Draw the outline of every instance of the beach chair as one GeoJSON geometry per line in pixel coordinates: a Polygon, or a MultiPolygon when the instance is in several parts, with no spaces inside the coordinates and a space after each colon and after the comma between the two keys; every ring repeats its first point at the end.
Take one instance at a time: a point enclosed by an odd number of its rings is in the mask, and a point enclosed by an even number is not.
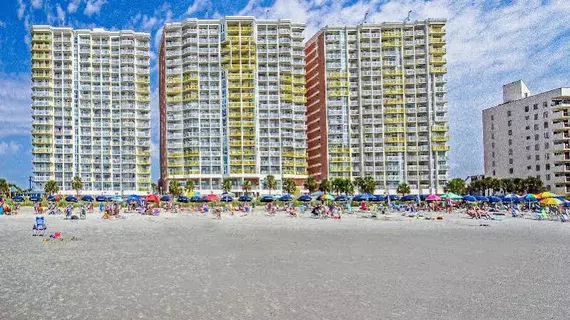
{"type": "Polygon", "coordinates": [[[47,230],[47,226],[46,224],[43,216],[36,216],[36,221],[33,227],[33,236],[39,235],[41,236],[45,235],[45,231],[47,230]]]}

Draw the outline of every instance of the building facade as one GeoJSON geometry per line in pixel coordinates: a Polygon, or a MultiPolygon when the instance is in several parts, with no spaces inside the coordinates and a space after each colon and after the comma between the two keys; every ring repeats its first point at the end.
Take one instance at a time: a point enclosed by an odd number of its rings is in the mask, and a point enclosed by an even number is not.
{"type": "Polygon", "coordinates": [[[61,193],[74,193],[71,185],[72,177],[79,176],[84,184],[82,194],[129,194],[134,193],[145,194],[151,191],[150,161],[150,105],[149,34],[130,31],[106,31],[102,29],[84,30],[36,25],[31,29],[32,73],[32,141],[33,173],[36,189],[42,191],[47,180],[56,180],[61,193]]]}
{"type": "Polygon", "coordinates": [[[399,183],[405,182],[410,185],[413,193],[425,193],[442,192],[449,176],[448,113],[446,81],[445,20],[430,20],[398,23],[369,24],[347,27],[324,27],[305,44],[306,62],[307,98],[308,174],[318,180],[340,178],[356,179],[371,176],[377,181],[377,192],[395,192],[399,183]]]}
{"type": "Polygon", "coordinates": [[[531,176],[540,178],[548,190],[565,195],[570,194],[570,88],[560,88],[533,95],[523,81],[517,81],[503,86],[503,103],[493,107],[483,110],[483,131],[485,176],[499,178],[525,178],[531,176]]]}
{"type": "Polygon", "coordinates": [[[263,181],[268,174],[276,177],[279,190],[281,181],[285,178],[291,178],[301,185],[306,177],[305,91],[305,80],[303,36],[304,25],[285,20],[258,20],[252,17],[227,17],[209,20],[191,19],[182,22],[168,23],[164,28],[159,60],[160,80],[160,136],[161,180],[163,188],[167,188],[169,181],[192,181],[197,191],[205,193],[220,192],[223,179],[231,179],[233,192],[240,192],[245,181],[250,181],[254,192],[263,192],[263,181]]]}

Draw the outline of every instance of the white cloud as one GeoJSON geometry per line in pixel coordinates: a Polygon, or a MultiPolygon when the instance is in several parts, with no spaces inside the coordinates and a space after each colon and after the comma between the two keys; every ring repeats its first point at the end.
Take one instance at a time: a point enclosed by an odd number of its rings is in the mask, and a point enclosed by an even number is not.
{"type": "Polygon", "coordinates": [[[20,20],[23,18],[26,9],[26,5],[24,1],[25,0],[18,0],[18,5],[17,15],[20,20]]]}
{"type": "Polygon", "coordinates": [[[73,0],[71,1],[70,1],[67,7],[68,14],[69,13],[75,13],[78,9],[80,5],[82,0],[73,0]]]}
{"type": "Polygon", "coordinates": [[[43,4],[43,0],[32,0],[31,2],[31,6],[35,9],[39,9],[41,8],[43,4]]]}
{"type": "Polygon", "coordinates": [[[0,21],[0,28],[5,28],[6,27],[6,23],[4,21],[0,21]]]}
{"type": "Polygon", "coordinates": [[[107,0],[87,0],[85,9],[84,10],[84,14],[88,16],[92,16],[94,14],[98,14],[100,11],[103,5],[107,3],[107,0]]]}
{"type": "Polygon", "coordinates": [[[17,143],[13,141],[8,142],[2,141],[0,141],[0,155],[6,155],[18,153],[19,151],[23,149],[22,145],[17,143]]]}
{"type": "Polygon", "coordinates": [[[0,137],[21,134],[29,134],[31,126],[31,118],[30,114],[31,106],[30,78],[29,74],[16,75],[8,74],[0,74],[0,115],[0,137]]]}
{"type": "Polygon", "coordinates": [[[64,9],[58,4],[57,3],[56,9],[57,15],[58,21],[59,19],[60,24],[64,24],[65,23],[66,13],[64,9]]]}
{"type": "Polygon", "coordinates": [[[204,10],[210,7],[211,3],[210,4],[210,0],[194,0],[193,4],[187,8],[186,15],[191,15],[204,10]]]}

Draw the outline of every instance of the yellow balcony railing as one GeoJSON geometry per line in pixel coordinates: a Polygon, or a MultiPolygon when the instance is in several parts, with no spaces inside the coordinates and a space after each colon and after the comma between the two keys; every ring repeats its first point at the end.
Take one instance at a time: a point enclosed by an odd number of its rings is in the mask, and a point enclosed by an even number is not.
{"type": "Polygon", "coordinates": [[[443,74],[447,73],[447,68],[445,67],[432,67],[431,69],[430,67],[430,72],[436,74],[443,74]]]}
{"type": "Polygon", "coordinates": [[[444,55],[446,53],[446,49],[440,48],[431,48],[429,51],[430,54],[435,55],[444,55]]]}
{"type": "Polygon", "coordinates": [[[389,95],[391,94],[396,95],[400,95],[404,93],[404,89],[386,89],[385,91],[384,89],[384,94],[389,95]]]}
{"type": "Polygon", "coordinates": [[[449,128],[448,126],[438,126],[434,125],[433,127],[432,125],[432,131],[437,132],[446,132],[450,129],[449,128]]]}
{"type": "Polygon", "coordinates": [[[346,72],[332,72],[328,74],[327,78],[332,79],[337,79],[346,78],[350,75],[346,72]]]}
{"type": "Polygon", "coordinates": [[[433,146],[432,150],[433,149],[435,151],[448,151],[450,150],[450,146],[446,145],[436,145],[438,146],[433,146]]]}
{"type": "Polygon", "coordinates": [[[404,143],[406,141],[404,137],[386,137],[385,140],[385,142],[390,143],[404,143]]]}
{"type": "Polygon", "coordinates": [[[447,136],[432,136],[431,139],[432,141],[437,142],[445,142],[449,141],[449,137],[447,136]]]}
{"type": "Polygon", "coordinates": [[[437,37],[430,37],[429,40],[430,44],[445,44],[445,40],[443,38],[437,37]]]}
{"type": "Polygon", "coordinates": [[[404,102],[404,100],[402,99],[385,99],[384,104],[387,105],[394,105],[403,104],[404,102]]]}
{"type": "Polygon", "coordinates": [[[387,152],[404,152],[406,151],[406,147],[404,146],[389,146],[385,148],[386,153],[387,152]]]}
{"type": "Polygon", "coordinates": [[[390,133],[401,133],[405,132],[405,127],[401,127],[395,126],[397,127],[390,126],[392,127],[386,127],[385,132],[390,133]]]}
{"type": "Polygon", "coordinates": [[[403,75],[403,71],[401,70],[386,70],[381,73],[385,76],[401,76],[403,75]]]}
{"type": "Polygon", "coordinates": [[[402,33],[400,32],[393,32],[387,31],[382,33],[382,38],[386,39],[395,38],[400,38],[402,37],[402,33]]]}

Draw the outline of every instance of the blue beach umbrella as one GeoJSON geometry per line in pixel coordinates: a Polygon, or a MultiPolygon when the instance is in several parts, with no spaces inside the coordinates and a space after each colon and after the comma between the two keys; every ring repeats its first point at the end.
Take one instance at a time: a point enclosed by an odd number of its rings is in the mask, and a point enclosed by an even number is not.
{"type": "Polygon", "coordinates": [[[81,197],[81,200],[84,201],[89,202],[93,202],[94,200],[94,198],[93,197],[88,195],[85,195],[81,197]]]}
{"type": "Polygon", "coordinates": [[[254,199],[251,196],[247,195],[243,195],[238,198],[238,201],[243,202],[250,202],[254,199]]]}
{"type": "Polygon", "coordinates": [[[489,202],[489,198],[486,197],[481,195],[476,195],[474,196],[477,201],[484,202],[489,202]]]}
{"type": "Polygon", "coordinates": [[[25,201],[24,197],[20,196],[15,196],[11,199],[15,202],[23,202],[25,201]]]}
{"type": "Polygon", "coordinates": [[[265,195],[267,196],[263,196],[260,200],[262,202],[272,202],[274,201],[274,197],[270,195],[265,195]]]}
{"type": "Polygon", "coordinates": [[[134,195],[131,195],[127,198],[127,202],[139,202],[141,199],[141,197],[137,195],[133,194],[134,195]]]}
{"type": "Polygon", "coordinates": [[[311,196],[307,195],[303,195],[299,197],[298,200],[304,202],[308,202],[312,201],[312,200],[311,196]]]}
{"type": "Polygon", "coordinates": [[[293,199],[293,197],[291,195],[287,194],[284,195],[279,198],[279,201],[287,202],[288,201],[292,201],[293,199]]]}
{"type": "Polygon", "coordinates": [[[77,198],[73,196],[69,196],[65,198],[65,201],[70,202],[77,202],[77,198]]]}
{"type": "Polygon", "coordinates": [[[220,201],[225,202],[232,202],[234,200],[233,197],[232,197],[228,194],[223,194],[222,196],[221,194],[220,201]]]}
{"type": "Polygon", "coordinates": [[[415,195],[407,195],[400,198],[400,201],[412,201],[417,202],[418,200],[417,196],[415,195]]]}
{"type": "Polygon", "coordinates": [[[491,196],[488,198],[490,203],[495,203],[502,202],[502,199],[499,197],[495,196],[491,196]]]}
{"type": "Polygon", "coordinates": [[[477,202],[477,200],[474,196],[466,195],[468,196],[464,196],[463,199],[464,201],[469,202],[477,202]]]}
{"type": "Polygon", "coordinates": [[[520,197],[515,194],[508,194],[503,197],[503,200],[509,202],[520,202],[520,197]]]}
{"type": "Polygon", "coordinates": [[[163,195],[160,199],[160,201],[170,201],[170,196],[166,195],[163,195]]]}
{"type": "Polygon", "coordinates": [[[36,195],[33,196],[32,195],[29,199],[31,200],[30,201],[34,202],[38,202],[41,201],[41,197],[36,195]]]}
{"type": "Polygon", "coordinates": [[[338,196],[333,200],[338,201],[348,201],[348,197],[345,195],[340,195],[338,196]]]}
{"type": "Polygon", "coordinates": [[[116,197],[112,197],[111,200],[112,202],[116,202],[121,203],[124,201],[122,197],[118,196],[114,196],[116,197]]]}
{"type": "Polygon", "coordinates": [[[380,195],[374,195],[374,198],[370,200],[373,201],[381,202],[379,201],[385,201],[387,200],[386,196],[380,195]]]}
{"type": "Polygon", "coordinates": [[[398,201],[399,199],[400,198],[396,195],[390,195],[388,196],[391,202],[392,201],[398,201]]]}
{"type": "Polygon", "coordinates": [[[364,193],[366,194],[362,194],[356,195],[353,199],[353,201],[370,201],[374,199],[375,202],[376,197],[368,193],[364,193]]]}
{"type": "Polygon", "coordinates": [[[525,201],[532,202],[536,202],[538,201],[537,197],[533,194],[528,194],[523,197],[525,201]]]}
{"type": "MultiPolygon", "coordinates": [[[[178,202],[186,203],[190,201],[190,199],[186,196],[180,195],[177,199],[178,202]]],[[[161,201],[165,201],[165,200],[162,200],[161,198],[161,201]]],[[[166,202],[167,201],[168,201],[167,199],[166,202]]]]}
{"type": "Polygon", "coordinates": [[[50,196],[46,199],[51,202],[57,201],[56,200],[56,196],[52,195],[53,196],[50,196]]]}
{"type": "Polygon", "coordinates": [[[191,202],[201,202],[202,200],[203,199],[199,196],[193,196],[188,200],[191,202]]]}
{"type": "Polygon", "coordinates": [[[103,195],[100,195],[96,197],[96,201],[99,202],[103,202],[107,201],[107,197],[103,195]]]}

